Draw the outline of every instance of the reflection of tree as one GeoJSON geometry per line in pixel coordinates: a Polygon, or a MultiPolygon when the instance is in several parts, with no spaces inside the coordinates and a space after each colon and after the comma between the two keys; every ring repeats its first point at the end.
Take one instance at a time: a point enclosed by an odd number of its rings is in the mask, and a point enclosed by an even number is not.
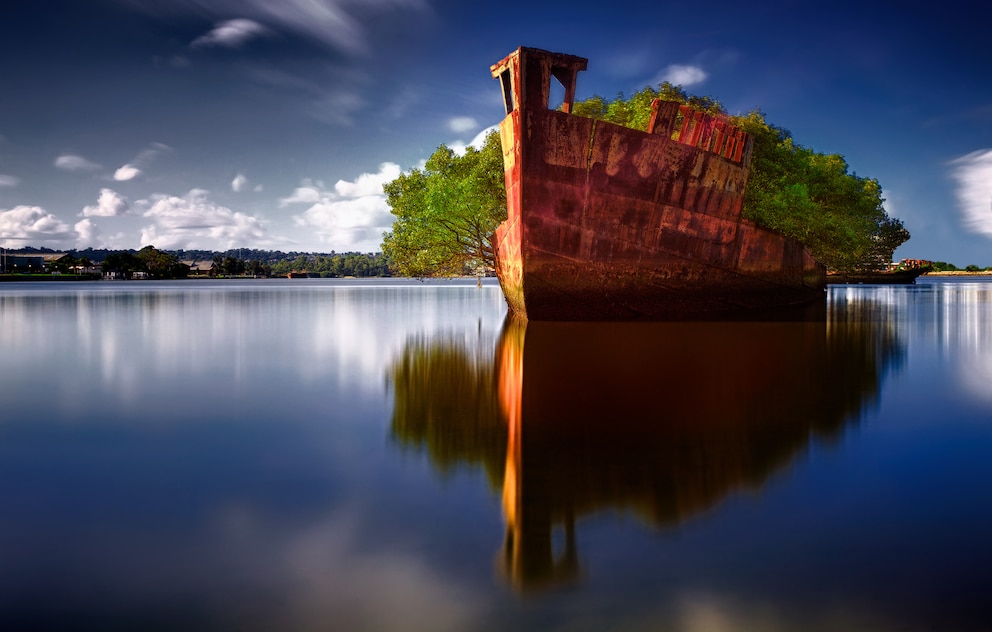
{"type": "Polygon", "coordinates": [[[842,364],[830,370],[834,383],[834,388],[828,392],[823,405],[827,407],[833,407],[836,415],[845,415],[860,411],[871,400],[858,394],[878,394],[883,379],[889,371],[901,368],[905,358],[905,350],[898,341],[890,312],[890,305],[871,299],[871,294],[863,290],[857,294],[859,300],[841,300],[836,297],[830,304],[827,316],[827,331],[828,345],[832,351],[826,359],[833,365],[842,364]],[[846,358],[864,357],[864,363],[859,365],[853,362],[844,363],[846,358]]]}
{"type": "Polygon", "coordinates": [[[425,446],[433,464],[445,474],[461,463],[483,466],[495,490],[502,485],[506,446],[506,425],[499,413],[492,354],[493,339],[478,337],[473,342],[452,334],[433,337],[421,336],[410,339],[387,373],[396,397],[391,429],[393,437],[406,446],[425,446]]]}
{"type": "Polygon", "coordinates": [[[712,507],[736,489],[757,489],[804,451],[811,439],[837,437],[878,392],[884,371],[901,357],[901,347],[872,306],[846,306],[814,322],[660,323],[506,323],[497,346],[495,363],[485,363],[451,338],[411,341],[392,373],[397,392],[393,433],[409,442],[426,442],[436,465],[446,471],[455,461],[484,462],[491,477],[502,476],[507,535],[502,559],[505,572],[517,587],[530,588],[578,576],[575,520],[604,509],[628,511],[657,527],[675,526],[712,507]],[[552,536],[557,527],[563,529],[564,543],[556,553],[552,536]]]}

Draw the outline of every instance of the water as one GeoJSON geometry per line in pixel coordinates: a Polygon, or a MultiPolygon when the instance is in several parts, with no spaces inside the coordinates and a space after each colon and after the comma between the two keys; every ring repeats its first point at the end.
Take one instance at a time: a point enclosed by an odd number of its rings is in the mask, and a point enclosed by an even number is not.
{"type": "Polygon", "coordinates": [[[826,319],[810,323],[682,323],[599,325],[504,324],[505,308],[498,286],[390,280],[3,284],[0,298],[0,629],[461,630],[551,629],[572,630],[963,630],[992,628],[992,543],[992,280],[925,281],[908,287],[842,286],[829,289],[826,319]]]}

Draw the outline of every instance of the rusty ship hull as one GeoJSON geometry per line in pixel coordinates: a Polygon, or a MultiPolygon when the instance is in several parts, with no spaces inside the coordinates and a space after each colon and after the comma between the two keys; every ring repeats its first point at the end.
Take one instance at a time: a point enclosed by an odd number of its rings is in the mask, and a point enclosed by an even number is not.
{"type": "Polygon", "coordinates": [[[824,301],[825,269],[802,245],[740,218],[750,159],[751,139],[719,117],[712,117],[671,102],[657,102],[648,133],[571,114],[576,74],[587,66],[583,58],[522,47],[491,68],[494,77],[501,79],[508,114],[499,126],[504,156],[508,218],[495,232],[496,271],[510,309],[516,317],[538,321],[657,320],[780,312],[824,301]],[[566,94],[560,110],[548,109],[551,78],[561,82],[566,94]]]}

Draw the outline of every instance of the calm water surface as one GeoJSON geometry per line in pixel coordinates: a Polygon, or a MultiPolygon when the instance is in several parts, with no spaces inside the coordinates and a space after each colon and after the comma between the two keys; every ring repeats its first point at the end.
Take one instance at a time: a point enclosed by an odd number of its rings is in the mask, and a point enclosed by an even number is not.
{"type": "Polygon", "coordinates": [[[992,630],[992,279],[928,281],[905,287],[831,287],[824,321],[802,323],[504,324],[505,306],[498,286],[456,282],[274,280],[242,282],[2,284],[0,303],[0,629],[257,630],[992,630]]]}

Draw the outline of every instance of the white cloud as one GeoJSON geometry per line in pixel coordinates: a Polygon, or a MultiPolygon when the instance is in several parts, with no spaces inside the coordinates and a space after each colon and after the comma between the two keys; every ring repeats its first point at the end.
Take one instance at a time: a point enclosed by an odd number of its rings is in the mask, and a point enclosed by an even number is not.
{"type": "Polygon", "coordinates": [[[309,180],[304,180],[301,186],[295,189],[291,195],[285,198],[279,199],[279,207],[283,208],[291,204],[298,203],[304,203],[311,204],[320,200],[322,187],[319,183],[313,183],[309,180]]]}
{"type": "Polygon", "coordinates": [[[952,161],[952,176],[958,185],[956,196],[963,215],[964,224],[968,229],[992,237],[992,149],[977,151],[952,161]]]}
{"type": "Polygon", "coordinates": [[[234,192],[239,192],[244,191],[248,184],[248,178],[239,172],[231,182],[231,187],[234,192]]]}
{"type": "Polygon", "coordinates": [[[113,177],[117,181],[128,181],[142,175],[142,171],[136,167],[130,164],[126,164],[116,170],[113,177]]]}
{"type": "Polygon", "coordinates": [[[108,217],[125,215],[130,213],[130,206],[125,198],[111,189],[102,188],[96,206],[86,206],[80,214],[81,217],[108,217]]]}
{"type": "Polygon", "coordinates": [[[228,20],[219,23],[208,33],[197,38],[191,43],[191,47],[204,47],[219,46],[236,48],[242,46],[250,39],[268,34],[269,30],[261,24],[252,20],[240,18],[228,20]]]}
{"type": "Polygon", "coordinates": [[[458,155],[463,156],[469,146],[480,151],[484,144],[486,139],[491,132],[498,130],[498,126],[493,125],[482,130],[467,144],[460,141],[454,141],[448,144],[448,147],[458,155]]]}
{"type": "Polygon", "coordinates": [[[314,205],[295,219],[298,225],[314,229],[319,240],[331,250],[339,252],[375,252],[381,250],[381,237],[383,232],[389,230],[394,219],[383,196],[367,196],[356,199],[321,202],[314,205]]]}
{"type": "Polygon", "coordinates": [[[361,252],[373,252],[381,250],[381,234],[391,228],[394,218],[390,212],[382,186],[400,175],[401,171],[398,165],[388,162],[381,164],[378,172],[362,174],[353,181],[338,180],[332,192],[309,182],[294,192],[294,197],[299,197],[301,191],[305,191],[308,198],[316,198],[308,209],[293,218],[297,224],[313,230],[316,236],[328,249],[340,252],[356,251],[361,252]]]}
{"type": "Polygon", "coordinates": [[[18,177],[10,175],[6,175],[0,174],[0,187],[14,187],[18,185],[20,181],[18,177]]]}
{"type": "Polygon", "coordinates": [[[257,244],[266,237],[265,230],[257,218],[214,203],[207,198],[208,192],[201,189],[193,189],[183,197],[164,195],[153,196],[143,216],[155,222],[142,228],[140,246],[152,245],[163,249],[196,248],[223,250],[248,244],[257,244]]]}
{"type": "Polygon", "coordinates": [[[707,79],[708,75],[703,69],[696,66],[682,65],[678,65],[672,64],[662,71],[653,83],[659,83],[666,81],[672,84],[685,87],[701,83],[707,79]]]}
{"type": "Polygon", "coordinates": [[[72,154],[64,154],[57,157],[54,162],[54,166],[60,169],[72,172],[81,171],[94,171],[100,169],[100,165],[81,156],[72,154]]]}
{"type": "Polygon", "coordinates": [[[399,165],[389,162],[380,164],[380,170],[373,174],[366,173],[361,175],[352,183],[340,179],[335,185],[336,194],[346,197],[358,197],[376,195],[384,195],[383,190],[384,185],[400,176],[401,172],[399,165]]]}
{"type": "Polygon", "coordinates": [[[57,244],[66,240],[75,239],[77,235],[70,226],[41,207],[21,205],[9,210],[0,210],[0,242],[5,248],[18,247],[24,245],[36,245],[57,244]]]}
{"type": "Polygon", "coordinates": [[[117,232],[106,236],[93,220],[87,218],[76,223],[74,227],[78,235],[76,242],[76,247],[81,249],[89,247],[119,250],[134,248],[134,233],[117,232]]]}
{"type": "Polygon", "coordinates": [[[478,122],[473,117],[456,117],[449,120],[448,125],[450,130],[456,133],[464,133],[476,129],[478,126],[478,122]]]}
{"type": "Polygon", "coordinates": [[[77,234],[76,244],[78,248],[95,247],[100,247],[99,238],[99,230],[95,223],[89,219],[84,219],[74,224],[74,229],[77,234]]]}

